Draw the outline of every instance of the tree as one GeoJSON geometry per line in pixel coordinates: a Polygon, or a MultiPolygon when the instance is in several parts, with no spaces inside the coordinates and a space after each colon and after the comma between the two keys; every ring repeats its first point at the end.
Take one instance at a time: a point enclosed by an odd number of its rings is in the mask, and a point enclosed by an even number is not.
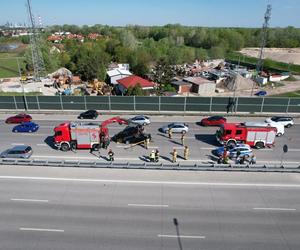
{"type": "Polygon", "coordinates": [[[127,30],[123,30],[120,34],[120,40],[123,46],[129,48],[131,50],[133,50],[137,48],[137,41],[135,37],[131,31],[127,30]]]}
{"type": "Polygon", "coordinates": [[[128,96],[143,96],[145,95],[145,91],[141,88],[141,84],[140,83],[136,83],[138,84],[133,87],[130,86],[127,90],[125,95],[128,96]]]}

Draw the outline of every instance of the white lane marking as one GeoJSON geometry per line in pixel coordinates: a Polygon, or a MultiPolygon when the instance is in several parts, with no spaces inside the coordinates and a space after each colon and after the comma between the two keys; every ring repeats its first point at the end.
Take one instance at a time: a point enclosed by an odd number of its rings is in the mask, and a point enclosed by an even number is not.
{"type": "Polygon", "coordinates": [[[155,184],[163,185],[161,184],[168,185],[187,185],[210,186],[226,186],[249,187],[267,187],[296,188],[300,188],[300,184],[280,184],[272,183],[274,184],[254,183],[225,183],[219,182],[221,183],[215,182],[184,182],[176,181],[178,182],[172,181],[144,181],[124,180],[102,179],[95,179],[65,178],[45,177],[23,176],[0,176],[0,179],[15,180],[29,180],[52,181],[66,181],[77,182],[106,183],[112,183],[135,184],[155,184]]]}
{"type": "Polygon", "coordinates": [[[34,231],[49,232],[64,232],[64,230],[60,229],[51,229],[35,228],[25,228],[21,227],[23,228],[19,228],[19,230],[24,231],[34,231]]]}
{"type": "Polygon", "coordinates": [[[259,151],[274,151],[274,149],[268,148],[262,148],[264,149],[259,149],[259,151]]]}
{"type": "Polygon", "coordinates": [[[37,146],[48,147],[48,145],[46,144],[36,144],[37,146]]]}
{"type": "Polygon", "coordinates": [[[300,152],[300,149],[288,149],[289,152],[300,152]]]}
{"type": "MultiPolygon", "coordinates": [[[[180,238],[191,239],[204,239],[207,237],[203,236],[199,236],[185,235],[180,235],[180,238]]],[[[163,235],[159,234],[158,237],[163,238],[178,238],[178,236],[176,235],[163,235]]]]}
{"type": "Polygon", "coordinates": [[[263,210],[278,211],[296,211],[296,209],[292,208],[253,208],[253,210],[263,210]]]}
{"type": "Polygon", "coordinates": [[[128,204],[128,206],[139,207],[155,207],[153,208],[158,207],[158,208],[161,207],[169,207],[169,205],[162,205],[148,204],[128,204]]]}
{"type": "Polygon", "coordinates": [[[45,203],[49,202],[49,200],[45,200],[31,199],[23,199],[15,198],[11,198],[11,201],[15,201],[26,202],[40,202],[45,203]]]}
{"type": "Polygon", "coordinates": [[[23,143],[11,143],[11,145],[15,146],[20,145],[26,145],[23,143]]]}
{"type": "Polygon", "coordinates": [[[215,147],[216,148],[213,147],[203,147],[199,149],[204,150],[213,150],[217,148],[215,147]]]}

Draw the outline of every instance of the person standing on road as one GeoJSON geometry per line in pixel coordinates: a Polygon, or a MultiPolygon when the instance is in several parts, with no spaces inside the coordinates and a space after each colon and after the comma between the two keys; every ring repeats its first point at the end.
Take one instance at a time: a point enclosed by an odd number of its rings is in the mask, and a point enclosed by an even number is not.
{"type": "Polygon", "coordinates": [[[114,160],[114,151],[113,153],[112,149],[109,149],[108,153],[109,159],[109,161],[113,162],[114,160]]]}
{"type": "Polygon", "coordinates": [[[159,151],[160,150],[156,149],[155,154],[155,162],[159,162],[159,151]]]}
{"type": "Polygon", "coordinates": [[[149,159],[150,157],[150,162],[154,162],[155,160],[155,152],[153,149],[150,154],[150,155],[149,159]]]}
{"type": "Polygon", "coordinates": [[[188,146],[185,146],[184,151],[184,159],[187,160],[188,160],[189,154],[189,150],[188,146]]]}
{"type": "Polygon", "coordinates": [[[144,142],[145,147],[147,150],[150,142],[150,139],[147,137],[144,142]]]}
{"type": "Polygon", "coordinates": [[[175,149],[173,149],[172,156],[172,162],[175,163],[177,162],[177,150],[175,149]]]}
{"type": "Polygon", "coordinates": [[[185,146],[185,131],[183,130],[181,134],[181,142],[182,146],[185,146]]]}
{"type": "Polygon", "coordinates": [[[170,128],[169,127],[168,132],[169,139],[172,139],[172,128],[170,128]]]}

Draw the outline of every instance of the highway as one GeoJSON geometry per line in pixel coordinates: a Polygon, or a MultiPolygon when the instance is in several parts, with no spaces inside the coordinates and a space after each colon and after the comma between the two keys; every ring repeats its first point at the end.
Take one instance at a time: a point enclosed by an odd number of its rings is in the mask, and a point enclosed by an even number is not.
{"type": "MultiPolygon", "coordinates": [[[[115,153],[116,161],[127,162],[143,162],[153,149],[159,148],[161,158],[161,162],[170,162],[173,148],[177,149],[179,153],[179,162],[183,162],[183,149],[180,139],[180,135],[174,134],[173,139],[168,139],[167,136],[157,131],[160,127],[171,122],[183,121],[189,124],[190,130],[186,137],[186,143],[190,149],[190,155],[188,163],[200,163],[198,162],[208,163],[215,162],[216,158],[212,154],[212,150],[218,146],[215,137],[216,127],[202,127],[196,124],[203,117],[181,116],[153,116],[151,124],[146,127],[146,132],[151,134],[153,139],[148,150],[140,145],[132,147],[122,144],[111,143],[110,147],[115,153]]],[[[16,134],[11,132],[14,125],[5,124],[5,118],[10,115],[0,114],[0,134],[1,138],[0,151],[4,150],[15,145],[24,144],[32,146],[34,151],[33,158],[42,159],[52,158],[70,160],[74,159],[85,160],[95,160],[106,161],[107,151],[102,149],[100,153],[96,152],[92,155],[88,150],[78,150],[75,152],[62,152],[51,147],[51,142],[53,134],[53,128],[57,125],[65,121],[78,121],[75,115],[33,115],[33,119],[40,125],[40,129],[36,133],[28,134],[16,134]]],[[[268,163],[275,164],[286,163],[295,164],[299,163],[300,143],[300,123],[296,118],[296,124],[291,128],[287,128],[284,137],[276,138],[275,147],[258,150],[254,149],[258,163],[268,163]],[[286,143],[289,148],[289,153],[283,154],[282,148],[286,143]]],[[[228,122],[240,122],[252,120],[262,121],[266,118],[239,118],[229,117],[228,122]]],[[[110,135],[112,136],[116,133],[122,130],[125,126],[120,126],[115,123],[109,126],[110,135]]],[[[97,120],[93,122],[100,122],[112,116],[99,116],[97,120]]],[[[84,122],[91,122],[86,119],[84,122]]]]}
{"type": "Polygon", "coordinates": [[[251,173],[150,171],[132,170],[52,168],[0,166],[0,173],[0,249],[44,250],[83,250],[110,250],[114,249],[131,250],[167,250],[182,249],[231,250],[235,249],[244,250],[300,250],[300,203],[299,199],[300,179],[299,174],[251,173]],[[178,228],[174,223],[174,218],[178,219],[178,228]]]}

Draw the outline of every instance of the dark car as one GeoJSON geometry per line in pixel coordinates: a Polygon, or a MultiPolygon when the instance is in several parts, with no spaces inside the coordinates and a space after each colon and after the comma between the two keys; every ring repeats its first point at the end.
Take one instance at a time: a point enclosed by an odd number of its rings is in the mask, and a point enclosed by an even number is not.
{"type": "Polygon", "coordinates": [[[82,113],[78,116],[78,119],[96,119],[98,117],[99,113],[95,110],[89,110],[87,111],[86,111],[82,113]]]}
{"type": "Polygon", "coordinates": [[[205,126],[219,126],[227,122],[227,119],[221,116],[210,116],[212,117],[203,118],[200,123],[200,125],[205,126]]]}
{"type": "Polygon", "coordinates": [[[0,156],[2,158],[23,158],[27,159],[32,155],[33,151],[31,147],[29,146],[23,145],[19,145],[9,149],[8,149],[1,153],[0,156]]]}
{"type": "Polygon", "coordinates": [[[29,122],[33,119],[32,118],[30,115],[26,114],[19,114],[14,116],[13,116],[6,119],[6,123],[19,124],[17,123],[29,122]]]}
{"type": "Polygon", "coordinates": [[[21,132],[29,132],[27,133],[35,132],[39,129],[39,125],[33,122],[26,122],[22,123],[16,126],[12,129],[12,132],[16,132],[14,133],[21,132]]]}
{"type": "Polygon", "coordinates": [[[260,96],[266,96],[267,94],[267,92],[263,90],[257,92],[253,95],[260,96]]]}
{"type": "Polygon", "coordinates": [[[149,134],[145,134],[143,131],[143,126],[139,125],[137,126],[129,126],[127,127],[123,130],[112,137],[112,140],[119,143],[124,143],[128,144],[141,142],[146,140],[147,138],[151,140],[151,135],[149,134]]]}

